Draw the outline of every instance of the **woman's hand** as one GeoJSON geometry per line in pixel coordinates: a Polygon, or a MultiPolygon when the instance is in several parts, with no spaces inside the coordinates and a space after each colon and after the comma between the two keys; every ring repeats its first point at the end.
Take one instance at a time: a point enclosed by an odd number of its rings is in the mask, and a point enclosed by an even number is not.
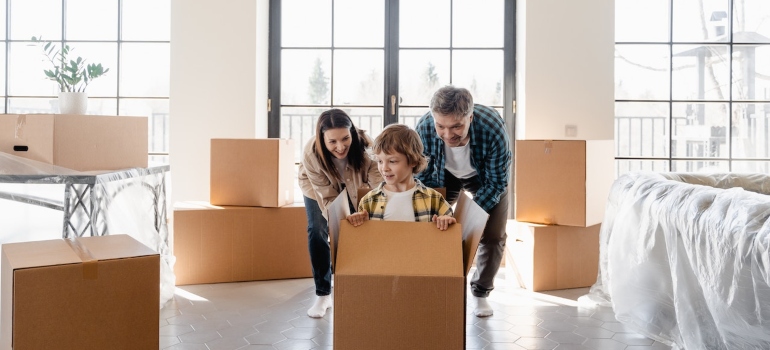
{"type": "Polygon", "coordinates": [[[448,226],[457,222],[455,218],[451,216],[447,215],[438,216],[434,214],[432,218],[432,222],[436,223],[439,230],[447,230],[448,226]]]}
{"type": "Polygon", "coordinates": [[[364,222],[369,220],[369,215],[368,213],[366,210],[359,212],[350,215],[346,217],[347,221],[352,225],[355,227],[362,225],[364,222]]]}

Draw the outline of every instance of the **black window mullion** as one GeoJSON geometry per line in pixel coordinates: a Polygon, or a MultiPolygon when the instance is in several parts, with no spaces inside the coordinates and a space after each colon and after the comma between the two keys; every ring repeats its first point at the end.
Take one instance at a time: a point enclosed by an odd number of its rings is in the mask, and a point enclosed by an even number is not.
{"type": "Polygon", "coordinates": [[[4,108],[3,113],[8,113],[9,105],[9,78],[9,62],[11,47],[10,43],[11,31],[11,0],[7,0],[5,4],[6,8],[6,31],[5,44],[6,48],[5,55],[5,62],[4,66],[5,74],[5,80],[4,84],[5,88],[4,108]]]}
{"type": "Polygon", "coordinates": [[[450,8],[449,15],[450,20],[449,29],[449,43],[448,47],[449,55],[449,81],[451,85],[455,85],[453,78],[454,64],[453,59],[454,55],[453,36],[454,23],[453,10],[454,1],[450,0],[450,5],[449,3],[450,8]]]}
{"type": "MultiPolygon", "coordinates": [[[[509,136],[509,140],[514,140],[515,132],[515,114],[513,104],[516,98],[515,89],[515,71],[516,67],[515,56],[515,1],[505,1],[504,10],[504,47],[503,94],[503,117],[508,128],[509,136]]],[[[515,142],[512,142],[511,147],[514,148],[515,142]]]]}
{"type": "Polygon", "coordinates": [[[386,0],[385,3],[384,60],[385,64],[384,71],[384,89],[385,93],[384,100],[384,110],[383,126],[395,123],[398,123],[400,98],[398,86],[399,42],[399,0],[386,0]]]}
{"type": "Polygon", "coordinates": [[[270,14],[269,33],[269,60],[268,64],[269,68],[268,77],[268,99],[269,103],[268,120],[268,138],[279,138],[281,129],[280,106],[281,101],[280,97],[281,81],[280,83],[281,59],[281,53],[282,49],[281,44],[281,0],[270,0],[269,7],[270,14]]]}
{"type": "Polygon", "coordinates": [[[335,73],[334,75],[335,67],[335,33],[334,29],[335,21],[335,1],[333,0],[331,2],[331,39],[330,37],[331,43],[329,48],[330,52],[330,72],[329,99],[329,103],[328,108],[332,108],[335,107],[334,101],[335,89],[334,90],[335,82],[335,73]]]}
{"type": "MultiPolygon", "coordinates": [[[[514,107],[516,97],[515,90],[515,73],[516,69],[515,52],[515,17],[516,1],[505,1],[504,10],[504,36],[503,49],[504,53],[503,86],[503,116],[506,124],[509,140],[512,140],[510,146],[512,154],[515,154],[515,127],[516,123],[514,107]]],[[[509,184],[515,184],[515,172],[513,169],[515,162],[515,158],[511,165],[509,184]]],[[[513,209],[515,200],[514,196],[510,196],[508,205],[513,209]]],[[[510,211],[507,219],[515,219],[514,211],[510,211]]]]}
{"type": "MultiPolygon", "coordinates": [[[[734,47],[733,12],[734,6],[733,1],[728,1],[728,21],[727,34],[729,39],[728,48],[728,65],[729,69],[728,84],[728,92],[727,115],[732,116],[734,106],[733,85],[734,68],[733,61],[734,47]]],[[[728,123],[725,132],[725,141],[727,145],[728,168],[729,173],[733,171],[733,141],[732,143],[733,118],[728,117],[727,120],[728,123]]],[[[752,96],[752,100],[756,98],[756,96],[752,96]]]]}
{"type": "MultiPolygon", "coordinates": [[[[124,0],[118,0],[118,19],[117,24],[118,28],[117,35],[117,42],[116,71],[119,72],[121,71],[122,59],[122,50],[123,40],[122,36],[123,14],[123,10],[124,0]]],[[[122,75],[117,73],[116,80],[116,106],[115,115],[120,115],[122,97],[121,99],[121,89],[122,75]]],[[[165,125],[164,128],[165,131],[165,125]]]]}
{"type": "Polygon", "coordinates": [[[668,21],[668,73],[668,151],[668,171],[673,171],[674,167],[674,102],[674,36],[673,32],[674,24],[674,4],[671,2],[668,9],[669,16],[668,21]]]}

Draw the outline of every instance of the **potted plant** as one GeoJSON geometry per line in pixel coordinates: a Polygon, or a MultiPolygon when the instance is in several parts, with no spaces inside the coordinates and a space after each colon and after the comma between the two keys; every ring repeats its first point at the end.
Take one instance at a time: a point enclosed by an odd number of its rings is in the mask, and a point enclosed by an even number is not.
{"type": "Polygon", "coordinates": [[[63,44],[60,50],[55,43],[48,41],[43,41],[41,37],[32,36],[32,41],[42,47],[45,56],[50,63],[53,69],[44,69],[44,73],[47,79],[57,82],[59,86],[59,96],[58,94],[60,114],[85,114],[87,105],[87,95],[85,91],[88,85],[95,79],[102,76],[109,71],[109,68],[105,69],[100,63],[87,63],[86,60],[79,56],[74,59],[70,57],[74,49],[67,44],[63,44]]]}

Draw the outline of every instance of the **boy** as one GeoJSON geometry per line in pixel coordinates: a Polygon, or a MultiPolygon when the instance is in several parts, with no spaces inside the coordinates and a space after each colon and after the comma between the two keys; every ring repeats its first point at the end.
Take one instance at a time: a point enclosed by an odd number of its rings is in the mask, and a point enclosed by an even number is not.
{"type": "Polygon", "coordinates": [[[348,216],[347,220],[353,225],[358,226],[368,219],[377,220],[422,222],[435,222],[439,230],[446,230],[449,225],[456,223],[451,207],[439,192],[425,186],[413,176],[424,170],[427,165],[427,161],[423,155],[423,146],[417,132],[402,124],[392,124],[387,126],[375,140],[373,148],[378,164],[378,168],[384,180],[377,188],[367,193],[360,201],[359,212],[348,216]]]}

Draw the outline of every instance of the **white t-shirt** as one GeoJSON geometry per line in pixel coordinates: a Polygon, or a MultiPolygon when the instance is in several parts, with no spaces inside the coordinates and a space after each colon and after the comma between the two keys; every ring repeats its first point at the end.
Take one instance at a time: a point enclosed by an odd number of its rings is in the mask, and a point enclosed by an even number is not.
{"type": "Polygon", "coordinates": [[[333,156],[332,160],[337,170],[339,175],[339,180],[343,183],[347,182],[346,181],[345,176],[345,172],[348,162],[347,163],[347,158],[341,159],[334,157],[333,156]]]}
{"type": "Polygon", "coordinates": [[[476,170],[471,165],[470,141],[463,146],[455,147],[450,147],[445,144],[446,163],[444,168],[459,179],[465,179],[473,177],[477,174],[476,170]]]}
{"type": "Polygon", "coordinates": [[[416,190],[416,184],[415,187],[403,192],[393,192],[383,189],[384,192],[387,197],[387,202],[383,216],[383,220],[388,221],[401,221],[414,222],[415,218],[412,198],[414,193],[416,190]]]}

